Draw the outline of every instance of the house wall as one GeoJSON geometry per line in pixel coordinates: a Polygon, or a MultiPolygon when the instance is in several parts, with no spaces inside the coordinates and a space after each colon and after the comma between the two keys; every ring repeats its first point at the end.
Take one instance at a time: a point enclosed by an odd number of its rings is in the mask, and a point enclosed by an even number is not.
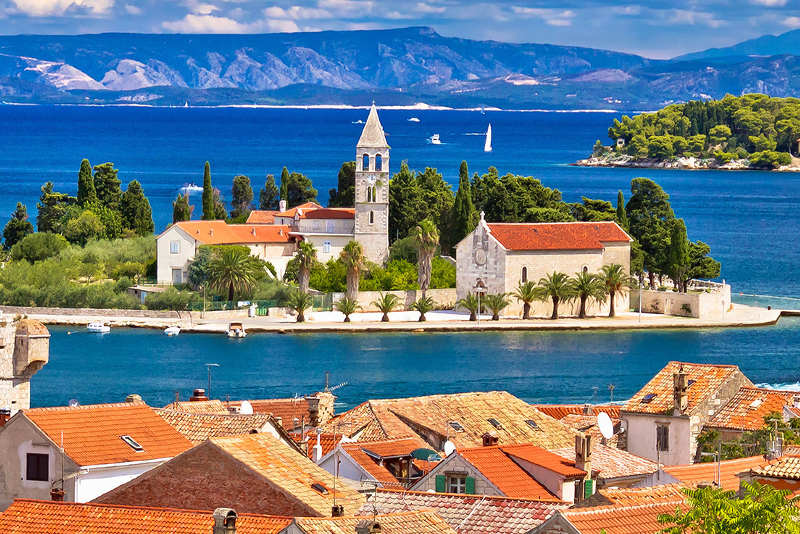
{"type": "Polygon", "coordinates": [[[513,457],[514,462],[516,463],[532,476],[552,493],[562,500],[569,503],[574,503],[575,499],[575,485],[573,480],[566,480],[565,477],[553,471],[519,458],[513,457]]]}
{"type": "Polygon", "coordinates": [[[437,475],[461,474],[475,478],[475,495],[505,496],[495,486],[488,482],[484,476],[473,466],[456,453],[453,453],[409,489],[415,491],[431,491],[435,492],[436,488],[435,480],[437,475]]]}
{"type": "MultiPolygon", "coordinates": [[[[455,306],[456,298],[456,288],[444,288],[442,289],[431,289],[427,290],[427,296],[432,298],[437,308],[451,309],[455,306]]],[[[399,299],[399,304],[395,311],[408,310],[411,304],[415,302],[422,297],[422,290],[409,290],[407,291],[390,291],[382,292],[384,294],[395,294],[399,299]]],[[[376,312],[379,310],[372,303],[380,298],[381,292],[378,291],[360,291],[357,297],[358,303],[363,308],[359,311],[368,312],[376,312]]],[[[333,303],[344,297],[346,293],[333,293],[333,303]]]]}
{"type": "MultiPolygon", "coordinates": [[[[731,290],[730,285],[725,284],[722,291],[713,293],[679,293],[671,291],[662,291],[642,290],[642,311],[646,313],[658,313],[666,315],[694,317],[707,319],[712,318],[723,318],[725,313],[730,309],[731,301],[731,290]],[[688,311],[684,309],[684,305],[688,307],[688,311]]],[[[639,304],[639,291],[634,289],[631,293],[631,307],[638,310],[639,304]]]]}
{"type": "Polygon", "coordinates": [[[319,466],[335,476],[349,480],[354,482],[354,486],[360,486],[360,481],[365,480],[375,481],[376,479],[365,470],[354,460],[346,453],[337,450],[325,456],[320,463],[319,466]],[[338,474],[334,471],[338,459],[339,465],[338,474]]]}
{"type": "Polygon", "coordinates": [[[641,414],[621,412],[622,425],[627,435],[627,452],[667,465],[681,465],[691,463],[694,455],[693,441],[691,430],[691,422],[689,416],[676,416],[641,414]],[[669,451],[656,451],[656,427],[661,424],[669,424],[669,451]]]}
{"type": "Polygon", "coordinates": [[[180,268],[183,272],[183,281],[185,283],[190,262],[194,259],[198,242],[189,236],[175,225],[174,225],[157,238],[157,280],[159,284],[172,284],[172,269],[180,268]],[[179,252],[175,254],[170,253],[170,244],[176,241],[179,243],[179,252]]]}
{"type": "Polygon", "coordinates": [[[166,460],[155,460],[146,462],[132,462],[124,464],[105,466],[96,466],[84,467],[81,471],[86,473],[78,475],[75,479],[74,501],[82,503],[91,501],[104,494],[134,479],[140,475],[162,464],[166,460]]]}
{"type": "Polygon", "coordinates": [[[297,232],[304,233],[335,234],[346,234],[353,235],[355,223],[353,219],[315,219],[300,219],[296,225],[297,232]]]}
{"type": "Polygon", "coordinates": [[[468,293],[474,293],[478,278],[485,284],[487,294],[501,293],[507,291],[505,279],[507,251],[494,239],[489,237],[483,224],[479,224],[476,229],[456,246],[456,271],[457,292],[456,301],[465,298],[468,293]],[[475,257],[478,250],[482,250],[486,258],[484,265],[478,265],[475,257]]]}
{"type": "Polygon", "coordinates": [[[317,252],[317,259],[324,263],[331,259],[337,259],[347,243],[354,239],[351,231],[348,235],[313,234],[304,234],[303,239],[313,244],[317,252]],[[331,241],[331,247],[330,252],[324,253],[324,241],[331,241]]]}

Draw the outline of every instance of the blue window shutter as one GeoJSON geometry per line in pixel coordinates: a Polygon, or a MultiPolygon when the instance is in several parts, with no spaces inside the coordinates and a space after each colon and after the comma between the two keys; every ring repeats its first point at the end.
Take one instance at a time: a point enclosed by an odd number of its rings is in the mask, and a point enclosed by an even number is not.
{"type": "Polygon", "coordinates": [[[466,477],[465,482],[465,493],[468,494],[475,494],[475,478],[471,477],[466,477]]]}
{"type": "Polygon", "coordinates": [[[436,493],[445,493],[446,491],[446,483],[445,476],[443,475],[436,475],[435,480],[436,493]]]}

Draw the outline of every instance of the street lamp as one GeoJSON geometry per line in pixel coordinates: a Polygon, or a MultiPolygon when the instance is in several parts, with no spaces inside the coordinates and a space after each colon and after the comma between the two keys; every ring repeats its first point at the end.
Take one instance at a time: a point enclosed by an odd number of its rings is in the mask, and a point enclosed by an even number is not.
{"type": "Polygon", "coordinates": [[[220,365],[215,363],[206,363],[205,365],[207,366],[208,372],[208,385],[207,396],[210,400],[211,396],[211,368],[214,367],[220,367],[220,365]]]}
{"type": "Polygon", "coordinates": [[[475,289],[477,296],[478,302],[477,319],[478,325],[480,324],[481,302],[481,295],[486,292],[487,289],[485,284],[479,277],[476,282],[475,289]]]}

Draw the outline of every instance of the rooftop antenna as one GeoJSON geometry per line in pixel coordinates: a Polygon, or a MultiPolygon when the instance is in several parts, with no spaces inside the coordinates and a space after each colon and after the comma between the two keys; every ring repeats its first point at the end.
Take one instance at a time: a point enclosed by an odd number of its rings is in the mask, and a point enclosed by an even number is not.
{"type": "Polygon", "coordinates": [[[593,394],[592,398],[593,404],[597,404],[597,398],[599,387],[596,386],[592,388],[593,390],[593,394]]]}
{"type": "Polygon", "coordinates": [[[610,403],[613,404],[613,395],[615,386],[614,384],[610,384],[609,386],[610,394],[610,403]]]}
{"type": "Polygon", "coordinates": [[[208,384],[207,395],[206,395],[210,400],[211,398],[211,368],[214,367],[220,367],[220,365],[216,363],[206,363],[205,365],[207,366],[208,372],[208,384]]]}
{"type": "Polygon", "coordinates": [[[329,379],[330,373],[331,372],[327,371],[325,373],[325,390],[326,392],[329,391],[329,379]]]}
{"type": "Polygon", "coordinates": [[[80,404],[78,400],[74,398],[68,401],[68,406],[72,408],[74,408],[80,406],[80,404]]]}

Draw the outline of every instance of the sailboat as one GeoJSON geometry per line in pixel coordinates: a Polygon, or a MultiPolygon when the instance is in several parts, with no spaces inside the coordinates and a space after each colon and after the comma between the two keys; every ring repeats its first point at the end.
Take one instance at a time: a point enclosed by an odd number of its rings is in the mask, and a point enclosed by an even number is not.
{"type": "Polygon", "coordinates": [[[491,152],[492,150],[492,135],[491,124],[489,124],[487,129],[484,150],[486,152],[491,152]]]}

